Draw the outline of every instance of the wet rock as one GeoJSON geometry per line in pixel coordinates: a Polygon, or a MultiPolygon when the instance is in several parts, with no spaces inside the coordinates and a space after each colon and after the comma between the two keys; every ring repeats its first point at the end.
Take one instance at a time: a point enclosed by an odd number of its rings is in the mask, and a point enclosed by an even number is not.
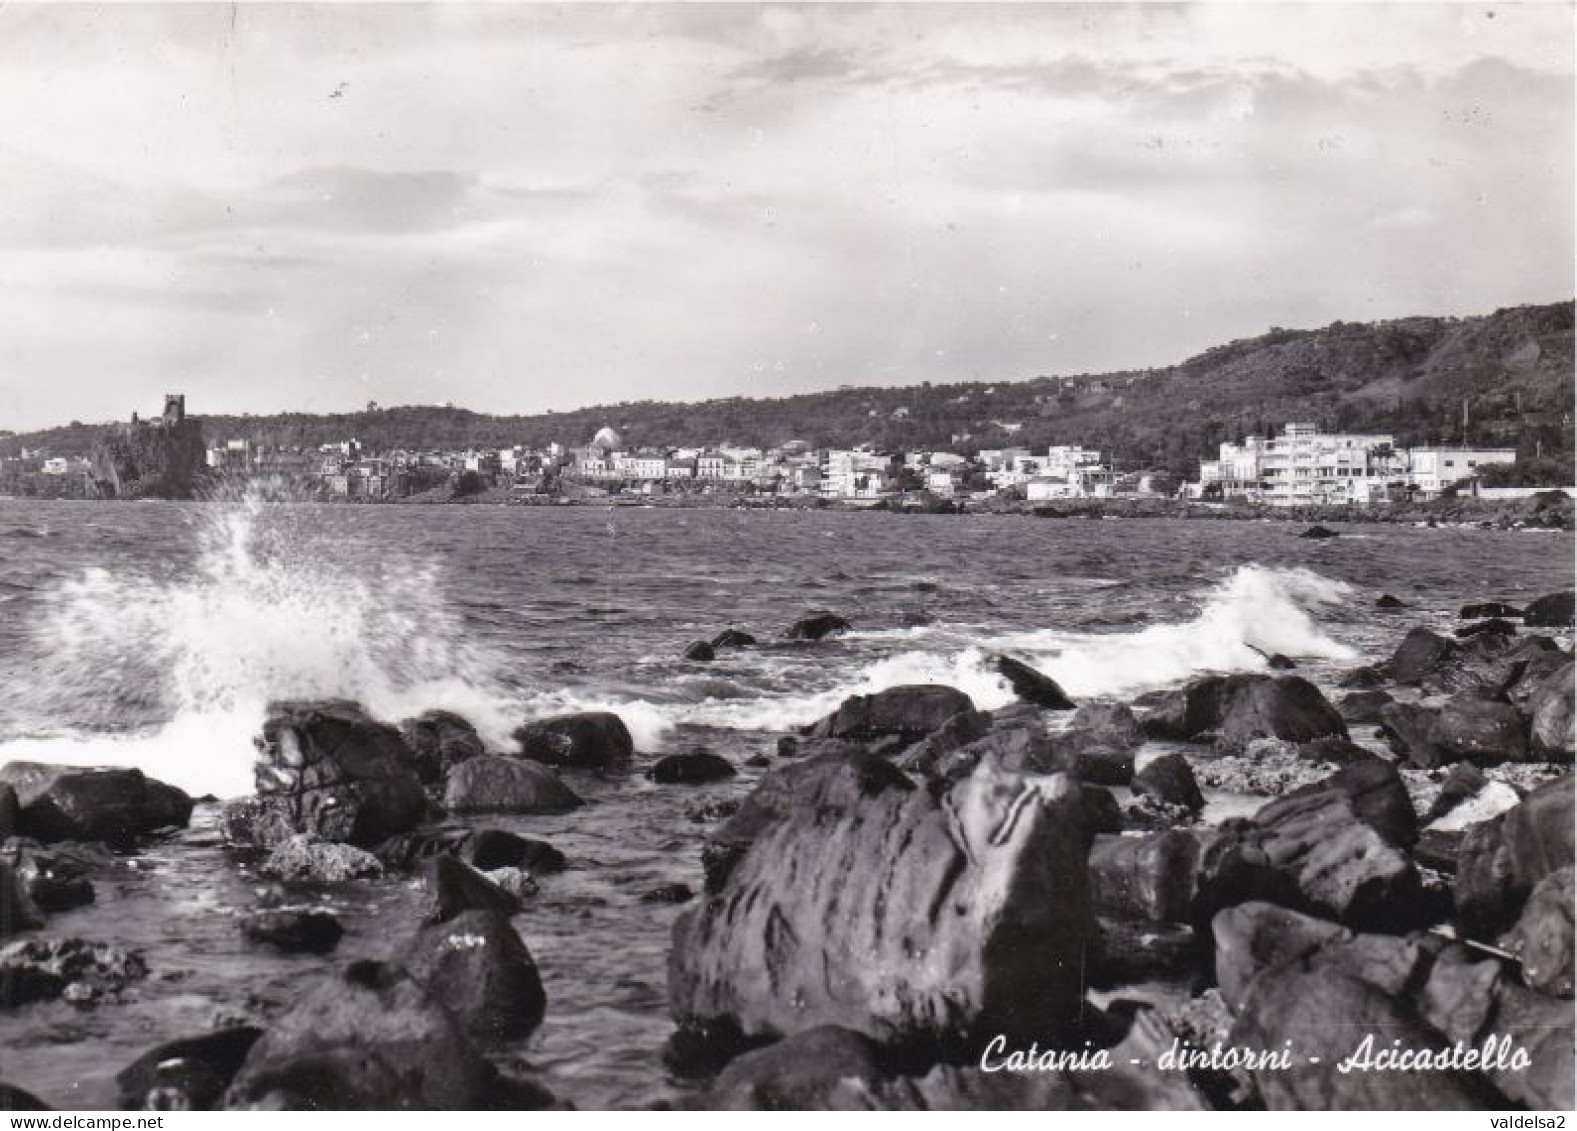
{"type": "Polygon", "coordinates": [[[1145,836],[1095,836],[1088,858],[1089,880],[1092,906],[1098,914],[1120,918],[1168,922],[1187,922],[1192,914],[1201,845],[1195,836],[1185,831],[1168,831],[1145,836]]]}
{"type": "Polygon", "coordinates": [[[506,916],[519,912],[522,908],[521,901],[475,869],[451,856],[437,856],[425,862],[422,867],[423,883],[426,890],[427,904],[423,919],[424,924],[444,923],[470,910],[488,910],[500,912],[506,916]]]}
{"type": "Polygon", "coordinates": [[[843,1081],[876,1082],[888,1075],[880,1068],[880,1048],[862,1033],[832,1024],[808,1029],[781,1042],[741,1055],[722,1069],[711,1091],[707,1108],[746,1110],[817,1110],[829,1107],[835,1090],[843,1081]]]}
{"type": "Polygon", "coordinates": [[[1073,710],[1076,706],[1055,680],[1021,661],[1007,656],[997,656],[992,663],[999,674],[1006,679],[1015,694],[1021,699],[1044,709],[1057,711],[1073,710]]]}
{"type": "Polygon", "coordinates": [[[357,879],[374,878],[383,875],[383,866],[375,856],[353,845],[324,841],[303,834],[294,836],[277,845],[258,868],[262,875],[281,880],[302,882],[337,883],[357,879]]]}
{"type": "Polygon", "coordinates": [[[73,852],[70,845],[62,844],[47,848],[28,838],[17,837],[0,843],[0,867],[10,867],[31,903],[43,912],[54,913],[94,903],[95,893],[89,874],[89,866],[80,853],[73,852]]]}
{"type": "Polygon", "coordinates": [[[1573,924],[1574,894],[1573,867],[1569,865],[1545,876],[1531,891],[1517,924],[1502,943],[1506,950],[1520,958],[1523,983],[1533,989],[1566,998],[1573,997],[1573,924]]]}
{"type": "Polygon", "coordinates": [[[701,662],[710,662],[716,660],[716,653],[713,645],[706,641],[694,641],[687,646],[683,653],[683,658],[690,661],[701,662]]]}
{"type": "Polygon", "coordinates": [[[1353,691],[1343,697],[1336,706],[1344,721],[1350,724],[1377,724],[1381,722],[1381,708],[1395,700],[1386,691],[1376,690],[1353,691]]]}
{"type": "Polygon", "coordinates": [[[1222,691],[1225,681],[1221,676],[1206,676],[1166,693],[1143,719],[1141,725],[1144,735],[1149,738],[1177,741],[1192,741],[1220,724],[1222,691]]]}
{"type": "Polygon", "coordinates": [[[1113,834],[1121,832],[1124,826],[1123,813],[1115,797],[1109,790],[1099,786],[1080,783],[1081,810],[1087,834],[1093,837],[1099,834],[1113,834]]]}
{"type": "Polygon", "coordinates": [[[907,685],[887,689],[870,695],[857,695],[846,698],[835,712],[812,725],[806,733],[809,738],[834,738],[867,743],[886,738],[896,738],[909,742],[918,741],[948,723],[954,716],[975,712],[973,701],[958,689],[940,685],[907,685]]]}
{"type": "Polygon", "coordinates": [[[461,716],[445,710],[430,710],[417,717],[405,720],[400,725],[400,732],[409,750],[419,778],[425,784],[435,784],[441,782],[450,769],[461,762],[485,754],[485,746],[474,726],[461,716]]]}
{"type": "Polygon", "coordinates": [[[0,783],[0,842],[17,835],[20,817],[18,799],[14,787],[6,783],[0,783]]]}
{"type": "Polygon", "coordinates": [[[1489,618],[1522,618],[1523,610],[1504,603],[1491,601],[1463,606],[1458,613],[1458,619],[1468,621],[1489,618]]]}
{"type": "Polygon", "coordinates": [[[550,768],[530,760],[485,755],[462,763],[451,772],[446,782],[444,804],[449,811],[456,813],[502,812],[507,813],[564,812],[585,804],[550,768]]]}
{"type": "Polygon", "coordinates": [[[0,766],[0,784],[12,787],[17,805],[15,824],[17,833],[45,842],[65,840],[98,841],[123,844],[162,828],[184,827],[189,820],[193,802],[183,791],[148,778],[135,768],[66,766],[42,763],[16,761],[0,766]]]}
{"type": "Polygon", "coordinates": [[[651,780],[659,784],[699,785],[726,780],[736,776],[738,771],[729,760],[703,749],[665,756],[652,766],[647,775],[651,780]]]}
{"type": "Polygon", "coordinates": [[[694,892],[689,886],[683,883],[671,883],[643,892],[639,900],[644,903],[669,904],[678,904],[687,902],[694,898],[694,892]]]}
{"type": "Polygon", "coordinates": [[[425,814],[427,801],[403,738],[395,728],[372,720],[358,704],[341,700],[272,703],[257,742],[259,756],[255,772],[258,794],[249,808],[234,810],[240,816],[228,823],[227,833],[269,848],[298,833],[367,847],[415,826],[425,814]]]}
{"type": "Polygon", "coordinates": [[[1168,752],[1148,758],[1141,763],[1133,776],[1132,789],[1136,794],[1151,796],[1159,800],[1195,812],[1203,810],[1205,802],[1193,772],[1186,759],[1179,754],[1168,752]]]}
{"type": "Polygon", "coordinates": [[[1198,812],[1184,806],[1160,800],[1152,795],[1140,795],[1122,811],[1123,828],[1130,830],[1161,831],[1183,828],[1197,824],[1199,819],[1198,812]]]}
{"type": "Polygon", "coordinates": [[[1528,700],[1530,746],[1534,754],[1552,761],[1571,762],[1574,756],[1574,665],[1569,661],[1538,682],[1528,700]]]}
{"type": "Polygon", "coordinates": [[[749,633],[730,628],[720,633],[712,639],[711,644],[714,649],[751,647],[758,643],[757,639],[749,633]]]}
{"type": "Polygon", "coordinates": [[[1513,705],[1472,691],[1459,693],[1437,708],[1408,703],[1393,703],[1381,709],[1382,728],[1393,749],[1419,767],[1432,768],[1466,760],[1482,766],[1526,759],[1527,749],[1523,718],[1513,705]]]}
{"type": "MultiPolygon", "coordinates": [[[[913,744],[900,736],[883,743],[881,749],[885,754],[887,745],[898,746],[902,751],[893,757],[894,764],[908,772],[922,775],[946,777],[965,772],[986,752],[1016,744],[1038,742],[1044,734],[1044,726],[1037,720],[1035,724],[1019,727],[997,722],[997,716],[970,710],[955,714],[934,731],[913,744]]],[[[819,740],[828,743],[845,740],[819,740]]],[[[813,749],[830,749],[825,746],[813,749]]]]}
{"type": "Polygon", "coordinates": [[[550,765],[592,769],[604,769],[626,761],[634,755],[633,739],[621,718],[610,712],[581,712],[528,722],[514,732],[521,757],[550,765]]]}
{"type": "Polygon", "coordinates": [[[840,759],[819,765],[798,763],[769,775],[731,823],[743,823],[747,847],[709,888],[713,894],[678,918],[670,951],[669,994],[674,1019],[689,1025],[728,1022],[745,1036],[775,1036],[825,1024],[844,1025],[879,1040],[982,1041],[998,1033],[1039,1033],[1078,1017],[1084,948],[1091,933],[1079,786],[1069,776],[1037,777],[1004,772],[988,761],[943,793],[916,787],[885,762],[840,759]]]}
{"type": "Polygon", "coordinates": [[[1454,634],[1458,639],[1467,639],[1484,634],[1492,634],[1504,636],[1515,636],[1517,632],[1517,627],[1506,620],[1498,618],[1491,618],[1466,625],[1457,629],[1454,634]]]}
{"type": "Polygon", "coordinates": [[[1208,968],[1209,953],[1200,934],[1191,925],[1101,916],[1097,920],[1097,937],[1092,946],[1092,958],[1088,976],[1091,989],[1108,989],[1153,981],[1192,982],[1202,968],[1208,968]]]}
{"type": "Polygon", "coordinates": [[[768,767],[772,764],[771,760],[765,753],[758,753],[745,758],[744,765],[753,769],[760,769],[768,767]]]}
{"type": "Polygon", "coordinates": [[[261,1034],[262,1030],[249,1026],[233,1026],[203,1035],[162,1044],[137,1059],[116,1075],[120,1108],[128,1110],[213,1110],[261,1034]]]}
{"type": "Polygon", "coordinates": [[[567,865],[563,853],[545,841],[520,836],[503,829],[454,825],[429,828],[392,838],[379,845],[374,854],[387,866],[400,871],[409,870],[422,861],[440,855],[451,856],[484,872],[505,867],[519,867],[535,873],[560,871],[567,865]]]}
{"type": "Polygon", "coordinates": [[[503,912],[472,908],[448,921],[423,928],[400,955],[400,963],[456,1020],[472,1038],[489,1043],[523,1039],[535,1031],[544,1016],[546,1000],[539,974],[528,948],[503,912]]]}
{"type": "MultiPolygon", "coordinates": [[[[365,961],[350,966],[344,978],[323,984],[274,1021],[251,1049],[222,1101],[225,1109],[321,1110],[396,1109],[443,1110],[482,1108],[495,1074],[449,1013],[403,972],[365,961]]],[[[449,927],[429,928],[440,933],[449,927]]]]}
{"type": "Polygon", "coordinates": [[[333,950],[344,935],[344,928],[332,913],[321,909],[273,909],[247,915],[240,921],[241,931],[250,940],[271,946],[282,951],[324,954],[333,950]]]}
{"type": "Polygon", "coordinates": [[[1338,537],[1338,532],[1317,524],[1310,527],[1300,534],[1299,538],[1320,540],[1338,537]]]}
{"type": "Polygon", "coordinates": [[[1386,675],[1377,665],[1367,665],[1352,669],[1343,674],[1338,681],[1338,686],[1345,689],[1371,690],[1383,687],[1389,681],[1386,675]]]}
{"type": "Polygon", "coordinates": [[[1463,761],[1452,766],[1442,781],[1440,790],[1425,816],[1425,824],[1431,823],[1445,816],[1458,806],[1471,798],[1484,788],[1488,780],[1479,769],[1470,762],[1463,761]]]}
{"type": "Polygon", "coordinates": [[[1392,677],[1397,683],[1405,685],[1419,685],[1429,675],[1451,661],[1459,652],[1459,645],[1449,639],[1422,627],[1416,627],[1409,631],[1388,662],[1388,667],[1392,677]]]}
{"type": "Polygon", "coordinates": [[[1395,609],[1407,607],[1406,603],[1395,597],[1394,595],[1387,593],[1378,598],[1375,602],[1375,607],[1386,609],[1395,609]]]}
{"type": "Polygon", "coordinates": [[[90,1005],[105,996],[118,993],[132,982],[147,976],[147,967],[140,953],[74,937],[18,939],[0,948],[0,1010],[62,997],[76,1005],[90,1005]]]}
{"type": "Polygon", "coordinates": [[[1341,717],[1315,685],[1299,676],[1270,677],[1252,676],[1228,676],[1223,682],[1220,694],[1220,716],[1217,728],[1217,744],[1227,750],[1241,749],[1256,738],[1274,738],[1293,743],[1304,743],[1332,737],[1347,738],[1347,729],[1341,717]]]}
{"type": "Polygon", "coordinates": [[[1574,627],[1574,594],[1572,590],[1540,597],[1529,604],[1523,612],[1524,625],[1531,627],[1549,627],[1553,628],[1574,627]]]}
{"type": "Polygon", "coordinates": [[[6,1112],[23,1111],[46,1111],[54,1109],[27,1091],[0,1081],[0,1111],[6,1112]]]}
{"type": "Polygon", "coordinates": [[[1458,921],[1474,938],[1494,940],[1517,920],[1530,893],[1543,878],[1572,863],[1574,852],[1574,821],[1573,778],[1569,775],[1537,788],[1520,804],[1497,817],[1471,827],[1464,838],[1458,856],[1455,896],[1458,921]]]}
{"type": "Polygon", "coordinates": [[[1096,743],[1117,748],[1137,748],[1144,740],[1145,734],[1134,712],[1125,704],[1087,703],[1078,707],[1069,722],[1068,730],[1089,734],[1096,743]]]}
{"type": "Polygon", "coordinates": [[[1219,911],[1212,921],[1211,930],[1215,945],[1215,971],[1222,998],[1234,1012],[1241,1007],[1254,980],[1266,971],[1301,962],[1334,940],[1350,940],[1354,933],[1336,923],[1270,903],[1250,902],[1219,911]]]}
{"type": "Polygon", "coordinates": [[[1291,670],[1296,669],[1298,665],[1291,658],[1279,653],[1269,655],[1266,659],[1267,666],[1272,670],[1291,670]]]}
{"type": "Polygon", "coordinates": [[[44,916],[31,897],[26,886],[14,865],[0,859],[0,940],[44,925],[44,916]]]}
{"type": "Polygon", "coordinates": [[[818,641],[830,635],[848,631],[853,627],[846,619],[826,611],[814,611],[798,619],[785,633],[786,638],[791,640],[818,641]]]}

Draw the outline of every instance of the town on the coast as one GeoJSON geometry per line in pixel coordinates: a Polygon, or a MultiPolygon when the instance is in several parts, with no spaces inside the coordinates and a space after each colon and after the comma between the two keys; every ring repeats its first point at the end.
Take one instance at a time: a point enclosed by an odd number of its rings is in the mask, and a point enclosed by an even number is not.
{"type": "Polygon", "coordinates": [[[199,421],[186,416],[184,394],[171,394],[161,415],[112,427],[92,454],[73,457],[26,449],[0,461],[0,495],[67,498],[125,497],[152,482],[166,495],[190,494],[193,485],[288,487],[293,497],[370,502],[477,499],[525,503],[684,498],[876,507],[966,506],[999,500],[1044,503],[1066,500],[1156,498],[1241,502],[1287,507],[1427,501],[1452,492],[1492,499],[1527,498],[1535,488],[1486,485],[1484,473],[1516,463],[1517,449],[1441,444],[1401,447],[1393,435],[1327,431],[1311,422],[1287,422],[1278,433],[1222,443],[1213,458],[1200,458],[1197,479],[1180,482],[1163,469],[1117,467],[1100,449],[1077,445],[981,447],[960,443],[952,450],[892,450],[870,444],[835,450],[795,439],[770,448],[718,444],[701,447],[632,446],[607,425],[586,441],[461,450],[380,450],[353,437],[315,447],[268,445],[245,438],[204,438],[199,421]]]}

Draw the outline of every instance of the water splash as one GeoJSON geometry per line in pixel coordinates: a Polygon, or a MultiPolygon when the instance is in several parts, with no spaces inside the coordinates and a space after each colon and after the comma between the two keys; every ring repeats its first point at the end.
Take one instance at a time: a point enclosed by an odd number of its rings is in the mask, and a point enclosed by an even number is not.
{"type": "Polygon", "coordinates": [[[189,790],[229,796],[251,791],[252,741],[271,699],[341,697],[359,700],[376,716],[396,720],[439,705],[466,714],[492,743],[502,742],[513,719],[494,675],[504,665],[469,639],[443,595],[439,567],[432,561],[322,534],[314,508],[274,508],[250,501],[233,506],[213,504],[198,525],[191,564],[142,573],[90,568],[46,593],[34,632],[40,679],[31,697],[47,720],[69,720],[72,731],[10,743],[0,750],[0,760],[29,757],[58,762],[130,764],[189,790]],[[142,726],[125,736],[128,721],[142,726]]]}

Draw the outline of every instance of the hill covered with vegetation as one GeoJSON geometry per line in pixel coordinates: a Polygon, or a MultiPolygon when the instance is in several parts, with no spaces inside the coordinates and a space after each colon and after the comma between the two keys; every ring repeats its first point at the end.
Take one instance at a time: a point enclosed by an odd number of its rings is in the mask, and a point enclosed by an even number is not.
{"type": "MultiPolygon", "coordinates": [[[[770,446],[797,438],[818,447],[848,447],[867,442],[900,449],[941,448],[970,453],[980,448],[1077,444],[1101,448],[1121,469],[1156,468],[1191,477],[1221,441],[1279,430],[1288,420],[1313,421],[1331,429],[1394,433],[1402,445],[1443,442],[1516,447],[1523,457],[1516,475],[1532,481],[1572,483],[1573,304],[1513,307],[1480,317],[1418,317],[1378,323],[1336,323],[1318,330],[1280,330],[1217,347],[1174,366],[1149,370],[890,388],[855,387],[786,397],[740,397],[693,403],[641,401],[527,416],[492,416],[450,407],[410,406],[331,415],[208,416],[203,419],[210,441],[244,437],[266,444],[313,447],[354,437],[373,450],[454,448],[586,443],[600,426],[613,424],[629,446],[693,446],[711,443],[770,446]]],[[[0,437],[0,455],[39,446],[56,455],[86,454],[99,430],[96,426],[76,424],[39,433],[0,437]]]]}

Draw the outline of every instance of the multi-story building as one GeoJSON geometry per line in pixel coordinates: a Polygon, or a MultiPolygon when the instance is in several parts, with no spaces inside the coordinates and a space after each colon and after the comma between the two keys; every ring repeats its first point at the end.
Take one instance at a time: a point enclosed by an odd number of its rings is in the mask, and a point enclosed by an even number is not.
{"type": "Polygon", "coordinates": [[[1324,433],[1312,423],[1289,423],[1279,437],[1249,437],[1242,444],[1222,443],[1217,460],[1201,462],[1200,491],[1218,484],[1223,497],[1237,497],[1279,505],[1366,503],[1385,500],[1404,484],[1407,470],[1405,453],[1397,450],[1393,436],[1381,434],[1324,433]]]}
{"type": "Polygon", "coordinates": [[[1496,465],[1508,465],[1515,462],[1517,454],[1516,449],[1503,449],[1425,446],[1409,449],[1406,454],[1408,483],[1424,496],[1436,495],[1448,487],[1477,476],[1482,467],[1496,465]]]}

